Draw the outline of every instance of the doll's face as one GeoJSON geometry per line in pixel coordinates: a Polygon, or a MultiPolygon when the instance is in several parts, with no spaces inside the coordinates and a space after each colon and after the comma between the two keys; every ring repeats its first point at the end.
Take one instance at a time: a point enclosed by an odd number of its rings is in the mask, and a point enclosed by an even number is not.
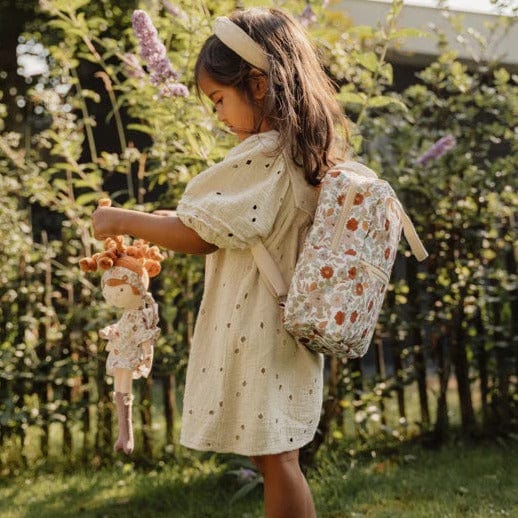
{"type": "Polygon", "coordinates": [[[112,268],[104,273],[102,279],[102,289],[103,295],[106,301],[117,308],[128,309],[137,309],[141,306],[144,291],[141,286],[135,286],[135,274],[129,270],[124,274],[125,269],[117,268],[112,268]]]}

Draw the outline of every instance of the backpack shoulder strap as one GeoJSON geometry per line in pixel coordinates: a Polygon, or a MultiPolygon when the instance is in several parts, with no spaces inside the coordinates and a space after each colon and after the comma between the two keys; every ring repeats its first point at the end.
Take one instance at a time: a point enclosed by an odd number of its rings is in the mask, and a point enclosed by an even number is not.
{"type": "Polygon", "coordinates": [[[252,254],[261,276],[271,294],[281,303],[282,303],[288,292],[288,287],[277,264],[265,246],[261,239],[251,247],[252,254]]]}
{"type": "Polygon", "coordinates": [[[424,261],[429,255],[417,233],[417,232],[410,218],[405,211],[400,201],[394,198],[392,200],[396,207],[400,215],[402,223],[404,235],[411,249],[412,253],[418,261],[424,261]]]}
{"type": "Polygon", "coordinates": [[[378,178],[377,174],[373,170],[357,161],[352,160],[348,160],[337,164],[331,168],[331,170],[335,169],[348,170],[353,172],[361,176],[362,176],[374,179],[378,178]]]}

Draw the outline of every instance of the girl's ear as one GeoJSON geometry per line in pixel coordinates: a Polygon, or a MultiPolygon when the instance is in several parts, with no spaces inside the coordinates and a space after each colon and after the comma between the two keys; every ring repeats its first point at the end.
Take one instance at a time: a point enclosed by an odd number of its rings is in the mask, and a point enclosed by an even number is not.
{"type": "Polygon", "coordinates": [[[253,99],[256,101],[262,101],[266,94],[268,85],[266,77],[264,73],[256,69],[253,69],[250,74],[250,89],[252,93],[253,99]]]}

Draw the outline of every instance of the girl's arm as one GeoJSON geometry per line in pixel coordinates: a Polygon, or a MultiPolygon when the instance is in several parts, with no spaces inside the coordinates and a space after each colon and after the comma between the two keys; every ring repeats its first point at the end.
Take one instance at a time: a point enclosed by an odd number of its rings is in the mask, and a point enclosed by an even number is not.
{"type": "Polygon", "coordinates": [[[208,254],[217,250],[216,246],[203,240],[194,230],[184,225],[177,216],[166,216],[125,209],[110,207],[100,207],[93,213],[93,220],[94,234],[97,239],[102,239],[118,235],[130,235],[147,241],[159,246],[183,253],[198,254],[208,254]]]}

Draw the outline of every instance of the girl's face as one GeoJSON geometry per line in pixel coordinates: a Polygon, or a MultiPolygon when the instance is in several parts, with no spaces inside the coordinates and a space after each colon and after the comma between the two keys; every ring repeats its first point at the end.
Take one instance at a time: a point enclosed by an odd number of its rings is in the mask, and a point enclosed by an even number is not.
{"type": "MultiPolygon", "coordinates": [[[[254,93],[254,98],[258,101],[258,105],[254,104],[240,91],[236,88],[232,86],[223,85],[214,81],[206,74],[202,74],[199,83],[200,88],[207,97],[209,97],[215,108],[219,120],[225,124],[241,141],[245,139],[252,134],[256,133],[260,106],[260,102],[264,97],[264,93],[261,92],[262,86],[258,80],[252,79],[252,90],[254,93]]],[[[258,131],[262,132],[270,129],[266,120],[263,120],[258,131]]]]}

